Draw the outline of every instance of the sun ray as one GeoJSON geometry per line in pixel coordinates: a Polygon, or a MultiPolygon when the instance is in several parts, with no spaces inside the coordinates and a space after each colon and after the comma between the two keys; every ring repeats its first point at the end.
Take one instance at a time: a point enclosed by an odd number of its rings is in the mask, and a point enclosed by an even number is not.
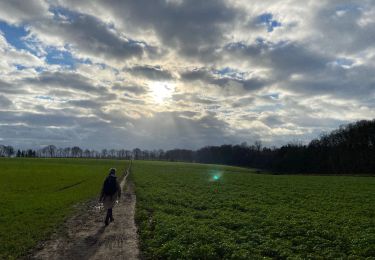
{"type": "Polygon", "coordinates": [[[152,82],[149,86],[154,101],[160,104],[164,103],[169,99],[171,98],[175,90],[175,88],[174,84],[167,82],[163,82],[157,81],[159,82],[152,82]]]}

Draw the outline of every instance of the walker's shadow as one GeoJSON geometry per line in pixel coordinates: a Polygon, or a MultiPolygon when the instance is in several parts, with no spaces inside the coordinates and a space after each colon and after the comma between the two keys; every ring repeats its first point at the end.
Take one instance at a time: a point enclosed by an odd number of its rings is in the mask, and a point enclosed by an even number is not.
{"type": "Polygon", "coordinates": [[[95,234],[87,236],[83,236],[83,237],[76,241],[71,241],[75,244],[73,244],[69,253],[67,256],[67,259],[90,259],[96,252],[100,246],[100,242],[103,235],[105,231],[106,226],[103,226],[99,228],[95,234]]]}

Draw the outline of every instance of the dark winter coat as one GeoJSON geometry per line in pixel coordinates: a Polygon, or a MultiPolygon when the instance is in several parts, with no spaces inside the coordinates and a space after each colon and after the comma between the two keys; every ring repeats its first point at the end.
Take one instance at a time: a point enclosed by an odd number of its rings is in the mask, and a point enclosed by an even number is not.
{"type": "Polygon", "coordinates": [[[116,192],[112,195],[106,195],[104,192],[104,187],[105,181],[104,181],[100,197],[100,201],[102,202],[105,209],[110,209],[114,207],[116,202],[116,200],[120,199],[121,195],[121,188],[116,176],[113,176],[111,175],[106,178],[115,178],[116,180],[116,192]]]}

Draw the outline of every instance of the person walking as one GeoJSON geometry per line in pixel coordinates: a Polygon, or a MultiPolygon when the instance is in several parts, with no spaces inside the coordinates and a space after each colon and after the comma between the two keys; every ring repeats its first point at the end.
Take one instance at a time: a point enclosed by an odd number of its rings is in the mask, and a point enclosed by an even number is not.
{"type": "Polygon", "coordinates": [[[105,225],[108,226],[110,222],[114,222],[113,214],[112,210],[118,200],[121,196],[121,188],[118,181],[116,177],[116,170],[115,168],[111,168],[108,175],[103,184],[103,185],[99,201],[102,202],[104,207],[107,211],[107,212],[105,220],[105,225]]]}

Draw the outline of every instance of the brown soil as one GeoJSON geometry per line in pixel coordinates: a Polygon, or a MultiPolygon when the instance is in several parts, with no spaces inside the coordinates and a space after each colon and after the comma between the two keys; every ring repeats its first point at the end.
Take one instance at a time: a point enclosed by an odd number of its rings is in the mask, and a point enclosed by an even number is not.
{"type": "Polygon", "coordinates": [[[29,258],[34,259],[116,259],[139,259],[139,254],[137,230],[134,220],[136,197],[134,190],[134,185],[131,181],[126,181],[126,176],[121,183],[124,191],[119,202],[113,209],[113,214],[115,221],[109,224],[109,226],[105,227],[104,220],[106,212],[103,210],[99,211],[96,207],[97,201],[92,201],[82,206],[82,210],[64,223],[62,228],[49,240],[44,242],[36,252],[29,258]]]}

